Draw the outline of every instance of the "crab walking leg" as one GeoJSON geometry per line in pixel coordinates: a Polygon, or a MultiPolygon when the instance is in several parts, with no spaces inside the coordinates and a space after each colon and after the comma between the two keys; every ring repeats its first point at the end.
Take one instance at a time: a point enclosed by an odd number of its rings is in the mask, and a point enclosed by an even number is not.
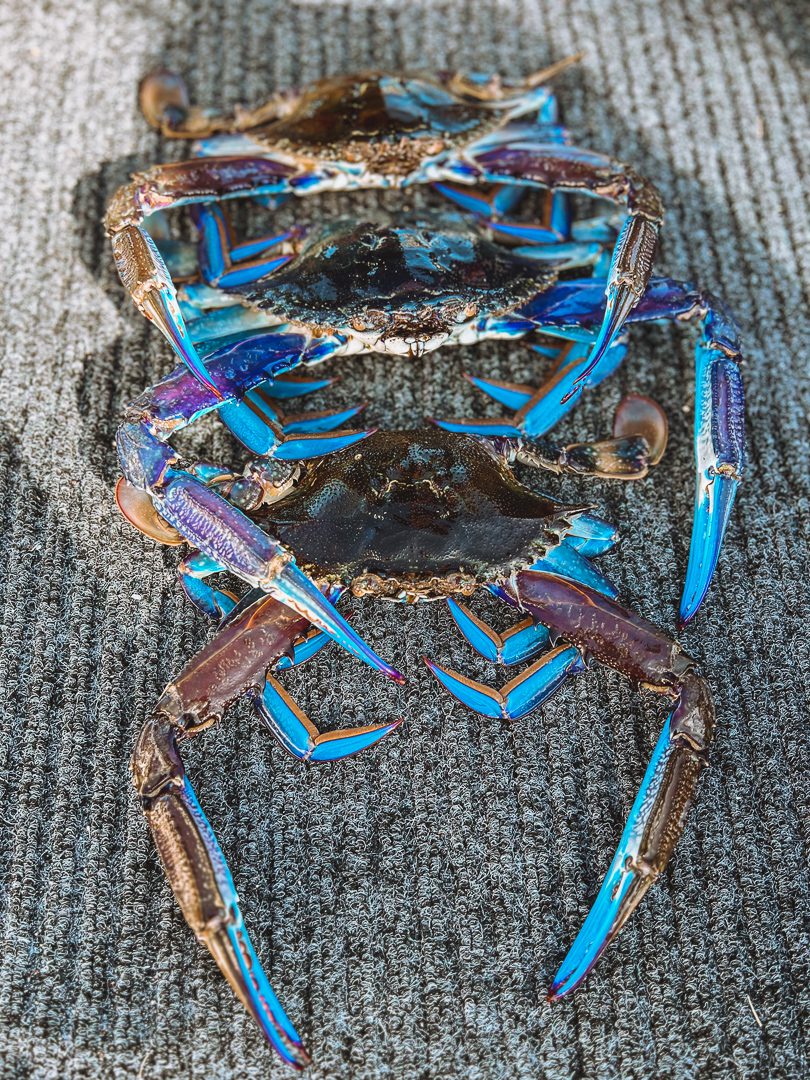
{"type": "MultiPolygon", "coordinates": [[[[530,342],[529,347],[542,356],[554,356],[555,362],[548,376],[539,388],[500,382],[478,376],[468,376],[470,383],[515,412],[510,427],[513,433],[533,439],[547,434],[577,403],[577,398],[568,395],[586,364],[592,336],[589,331],[570,329],[562,331],[554,327],[555,336],[563,337],[563,345],[560,350],[541,342],[530,342]],[[569,334],[574,340],[564,340],[569,334]]],[[[613,343],[599,367],[582,386],[590,389],[598,385],[616,371],[623,361],[627,351],[627,338],[624,332],[613,343]]],[[[465,422],[465,429],[473,433],[481,421],[469,420],[465,422]]]]}
{"type": "Polygon", "coordinates": [[[228,217],[223,207],[215,204],[210,206],[192,206],[192,214],[199,233],[199,265],[202,278],[209,286],[225,288],[246,284],[268,275],[291,260],[292,255],[283,251],[270,255],[271,249],[280,247],[298,235],[300,231],[293,228],[274,235],[262,237],[239,243],[235,241],[228,217]]]}
{"type": "Polygon", "coordinates": [[[154,837],[168,881],[185,918],[199,940],[206,945],[232,989],[280,1056],[293,1067],[301,1070],[310,1060],[296,1031],[276,998],[247,935],[230,871],[212,829],[185,774],[177,744],[194,737],[222,716],[228,705],[245,691],[263,686],[266,666],[291,650],[293,641],[307,628],[307,620],[268,597],[230,622],[166,689],[140,735],[132,760],[133,778],[145,816],[154,837]]]}
{"type": "MultiPolygon", "coordinates": [[[[127,483],[151,495],[161,518],[176,529],[189,544],[246,582],[269,593],[327,632],[349,652],[401,683],[402,676],[378,657],[355,632],[304,573],[299,570],[292,555],[235,506],[188,471],[176,468],[180,459],[168,442],[173,434],[198,416],[222,406],[222,402],[181,367],[130,405],[117,438],[120,459],[127,483]]],[[[212,370],[232,398],[243,392],[275,364],[290,363],[301,354],[302,338],[281,335],[279,340],[263,337],[258,353],[227,353],[212,370]]],[[[318,446],[314,453],[321,454],[325,445],[337,449],[357,441],[366,433],[348,432],[327,435],[297,435],[292,443],[304,443],[296,456],[308,455],[307,445],[318,446]]]]}
{"type": "Polygon", "coordinates": [[[200,552],[195,552],[181,561],[178,571],[181,586],[188,599],[204,614],[219,621],[228,617],[238,602],[238,598],[231,592],[215,588],[205,579],[226,571],[221,563],[200,552]]]}
{"type": "MultiPolygon", "coordinates": [[[[515,462],[555,473],[602,479],[632,480],[645,478],[651,464],[649,443],[644,435],[627,435],[591,442],[563,444],[544,438],[530,440],[522,438],[519,430],[495,419],[490,425],[487,421],[476,422],[475,434],[497,436],[492,440],[510,464],[515,462]]],[[[467,433],[471,430],[465,421],[432,421],[445,430],[467,433]]]]}
{"type": "Polygon", "coordinates": [[[605,289],[606,304],[602,323],[585,368],[579,376],[580,383],[593,372],[619,333],[623,324],[644,293],[652,272],[659,230],[663,220],[663,203],[657,190],[650,182],[629,168],[602,155],[575,147],[530,140],[514,141],[505,133],[500,137],[485,139],[468,153],[484,181],[499,182],[510,177],[555,191],[578,191],[625,204],[629,215],[620,233],[613,253],[605,289]]]}
{"type": "Polygon", "coordinates": [[[170,343],[178,356],[205,386],[216,392],[216,388],[198,355],[185,325],[172,279],[156,246],[143,224],[150,213],[189,203],[201,203],[286,189],[287,178],[295,171],[286,166],[260,158],[198,159],[154,167],[138,175],[116,192],[107,210],[104,226],[111,239],[118,273],[124,286],[143,315],[155,323],[170,343]]]}
{"type": "Polygon", "coordinates": [[[685,824],[700,774],[707,763],[715,722],[711,692],[696,663],[679,645],[651,623],[584,585],[545,573],[523,571],[504,590],[512,602],[566,640],[644,686],[672,700],[672,707],[643,779],[614,858],[587,919],[553,981],[548,998],[557,1000],[580,984],[667,865],[685,824]]]}

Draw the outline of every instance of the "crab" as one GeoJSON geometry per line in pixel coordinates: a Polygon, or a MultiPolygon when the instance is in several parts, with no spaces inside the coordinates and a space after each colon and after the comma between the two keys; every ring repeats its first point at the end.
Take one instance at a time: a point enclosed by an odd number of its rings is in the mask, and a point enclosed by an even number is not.
{"type": "Polygon", "coordinates": [[[743,393],[739,370],[740,346],[735,324],[719,300],[689,284],[650,279],[663,207],[654,186],[625,165],[571,145],[546,82],[570,60],[521,81],[455,73],[433,77],[375,72],[329,78],[298,92],[280,94],[258,109],[218,117],[190,107],[183,79],[167,71],[154,72],[141,83],[141,103],[147,119],[168,137],[195,138],[198,157],[139,173],[113,196],[106,219],[120,276],[142,312],[164,332],[178,356],[219,404],[220,414],[242,439],[262,390],[246,375],[217,381],[212,368],[225,347],[259,352],[261,329],[268,328],[267,375],[276,367],[274,324],[286,322],[309,338],[297,364],[363,351],[417,354],[442,345],[529,335],[543,356],[550,350],[537,334],[553,335],[564,343],[554,370],[540,390],[476,377],[474,384],[516,412],[505,422],[461,421],[455,429],[494,435],[543,436],[576,402],[582,390],[608,376],[624,356],[624,324],[638,320],[700,318],[703,332],[697,351],[695,409],[696,496],[690,552],[680,610],[681,626],[694,616],[710,584],[743,467],[743,393]],[[286,198],[318,191],[410,187],[427,183],[470,214],[465,222],[429,221],[364,235],[345,228],[304,226],[256,239],[236,241],[224,208],[228,200],[248,197],[275,207],[286,198]],[[573,222],[568,195],[579,192],[625,204],[628,214],[619,230],[610,216],[573,222]],[[162,211],[185,204],[192,206],[200,236],[197,255],[168,238],[162,211]],[[541,221],[518,221],[507,216],[530,188],[550,191],[541,221]],[[484,248],[484,239],[515,246],[500,256],[484,248]],[[356,260],[369,258],[378,269],[377,280],[356,260]],[[475,266],[482,288],[466,275],[475,266]],[[179,297],[172,276],[186,282],[179,297]],[[334,245],[341,258],[327,266],[334,245]]]}
{"type": "MultiPolygon", "coordinates": [[[[558,1000],[579,985],[666,866],[681,833],[712,738],[715,721],[711,693],[698,665],[674,640],[618,602],[616,590],[591,562],[614,545],[618,533],[584,505],[565,505],[530,490],[514,476],[515,442],[452,434],[436,427],[413,431],[378,432],[365,439],[362,453],[349,447],[319,460],[288,466],[289,477],[259,460],[238,476],[221,474],[213,483],[236,499],[252,520],[277,537],[316,584],[320,594],[335,602],[343,592],[409,602],[446,599],[458,628],[476,651],[497,664],[523,666],[519,674],[497,690],[425,658],[437,680],[466,706],[494,720],[516,720],[528,715],[594,658],[667,699],[671,707],[610,866],[592,908],[550,987],[549,1000],[558,1000]],[[519,610],[522,618],[511,630],[499,635],[461,601],[486,588],[519,610]]],[[[139,797],[175,896],[190,927],[210,951],[233,990],[282,1058],[297,1069],[310,1060],[301,1040],[271,988],[247,934],[226,860],[184,771],[179,746],[221,718],[229,704],[244,693],[252,697],[262,722],[286,751],[302,761],[336,761],[374,744],[399,726],[399,721],[322,734],[277,680],[278,669],[304,662],[329,640],[305,616],[254,587],[240,600],[209,582],[224,566],[196,553],[182,567],[190,595],[203,610],[222,619],[217,635],[167,688],[143,728],[133,756],[133,774],[139,797]]],[[[647,431],[666,438],[657,412],[648,406],[647,431]]]]}
{"type": "Polygon", "coordinates": [[[655,627],[625,610],[590,559],[612,547],[615,531],[581,507],[564,507],[519,485],[510,468],[517,464],[598,479],[640,480],[664,452],[667,419],[648,398],[622,401],[609,438],[564,446],[548,433],[582,393],[615,370],[625,355],[630,323],[698,318],[696,406],[697,499],[680,622],[694,616],[710,584],[744,462],[743,401],[737,328],[719,300],[687,283],[650,277],[661,206],[653,187],[625,167],[569,145],[542,77],[514,86],[478,77],[346,76],[275,100],[262,111],[216,120],[189,108],[181,81],[163,72],[142,84],[144,110],[168,134],[200,137],[197,159],[144,172],[114,196],[107,219],[121,276],[139,307],[168,337],[182,363],[128,406],[116,439],[123,472],[116,495],[123,515],[155,541],[192,546],[180,575],[189,598],[224,624],[215,639],[167,690],[141,734],[132,763],[136,785],[172,887],[188,921],[280,1055],[298,1067],[308,1056],[269,986],[246,935],[225,860],[185,776],[177,745],[216,719],[239,693],[252,693],[260,714],[287,749],[307,761],[335,760],[379,741],[396,723],[322,735],[266,672],[275,663],[301,662],[329,638],[397,683],[404,677],[365,643],[334,605],[344,591],[406,601],[446,599],[465,637],[493,660],[534,663],[497,692],[431,661],[435,677],[464,703],[493,717],[518,718],[594,657],[672,699],[673,708],[598,900],[551,988],[555,999],[577,986],[663,868],[677,839],[713,729],[712,698],[695,662],[655,627]],[[472,381],[515,414],[499,421],[436,420],[433,429],[394,433],[343,427],[360,409],[286,415],[278,404],[330,384],[308,370],[333,357],[382,353],[414,358],[440,346],[524,337],[553,367],[540,389],[478,377],[472,381]],[[280,234],[237,242],[223,201],[246,196],[270,204],[315,190],[414,185],[432,183],[455,207],[301,222],[280,234]],[[173,437],[209,412],[222,420],[251,456],[242,474],[222,464],[184,459],[173,437]],[[459,602],[486,587],[528,615],[511,634],[498,635],[459,602]],[[625,202],[630,215],[618,230],[612,218],[575,222],[565,193],[576,190],[625,202]],[[195,251],[172,240],[158,211],[190,203],[200,238],[195,251]],[[506,217],[531,186],[551,188],[540,224],[506,217]],[[249,588],[243,600],[208,580],[224,572],[249,588]],[[552,638],[565,641],[534,661],[552,638]]]}

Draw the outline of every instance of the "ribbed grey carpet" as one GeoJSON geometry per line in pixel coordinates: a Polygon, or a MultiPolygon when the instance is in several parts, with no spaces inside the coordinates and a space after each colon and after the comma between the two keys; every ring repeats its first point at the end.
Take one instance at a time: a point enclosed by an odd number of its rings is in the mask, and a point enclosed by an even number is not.
{"type": "MultiPolygon", "coordinates": [[[[188,751],[189,768],[231,861],[249,922],[275,985],[314,1055],[313,1079],[338,1078],[807,1077],[810,890],[807,687],[808,379],[808,22],[805,2],[431,2],[161,3],[151,0],[5,3],[2,7],[2,355],[0,490],[2,580],[0,790],[3,944],[0,960],[0,1075],[5,1078],[264,1078],[284,1075],[176,913],[130,788],[127,762],[136,731],[161,689],[210,633],[174,587],[175,552],[157,549],[122,523],[113,506],[115,424],[125,402],[170,367],[169,351],[122,294],[99,223],[106,199],[131,169],[172,154],[142,122],[134,102],[137,78],[158,60],[186,71],[197,100],[212,105],[259,100],[265,90],[363,66],[464,67],[525,73],[583,47],[587,59],[558,82],[567,122],[581,141],[631,161],[662,188],[669,208],[661,268],[703,282],[728,297],[746,334],[750,466],[709,603],[682,640],[706,664],[720,720],[713,763],[672,867],[576,998],[551,1009],[543,993],[596,892],[660,725],[662,711],[618,676],[598,670],[568,686],[543,712],[506,730],[440,698],[420,658],[423,651],[496,683],[504,674],[475,661],[442,608],[351,604],[351,619],[410,679],[401,694],[333,649],[286,683],[323,726],[406,715],[406,725],[376,752],[336,767],[298,767],[267,739],[244,706],[188,751]]],[[[626,368],[564,424],[570,435],[597,436],[625,389],[655,393],[672,418],[671,450],[649,482],[596,494],[627,540],[606,563],[628,600],[670,630],[686,558],[691,498],[692,329],[656,328],[637,332],[626,368]]],[[[349,361],[329,402],[371,401],[370,417],[387,426],[486,408],[459,377],[468,368],[529,382],[538,374],[526,349],[487,346],[434,354],[422,363],[349,361]]],[[[482,605],[504,627],[509,616],[482,605]]]]}

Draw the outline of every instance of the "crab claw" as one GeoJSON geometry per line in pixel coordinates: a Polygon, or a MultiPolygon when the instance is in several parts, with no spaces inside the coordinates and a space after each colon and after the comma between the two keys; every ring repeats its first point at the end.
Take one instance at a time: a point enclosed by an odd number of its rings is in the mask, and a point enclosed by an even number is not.
{"type": "Polygon", "coordinates": [[[706,595],[716,566],[733,505],[739,481],[736,477],[717,473],[697,493],[691,545],[684,589],[679,612],[678,625],[681,630],[694,616],[706,595]]]}
{"type": "Polygon", "coordinates": [[[585,367],[577,376],[574,385],[562,399],[563,403],[578,394],[618,336],[625,322],[644,294],[649,279],[657,244],[658,225],[655,221],[642,215],[628,217],[615,247],[609,271],[605,313],[595,342],[585,367]]]}
{"type": "Polygon", "coordinates": [[[682,828],[697,777],[706,761],[705,741],[700,737],[701,722],[695,722],[694,714],[712,715],[711,700],[701,678],[687,674],[678,699],[665,724],[654,750],[612,861],[593,905],[549,989],[548,1001],[556,1001],[575,989],[584,979],[607,947],[620,931],[659,875],[682,828]]]}
{"type": "Polygon", "coordinates": [[[171,711],[181,699],[176,685],[167,689],[155,715],[145,724],[133,755],[132,770],[142,809],[152,832],[171,888],[186,920],[200,942],[207,947],[232,989],[279,1055],[294,1068],[303,1069],[311,1059],[271,987],[245,929],[235,887],[223,853],[184,770],[177,746],[178,729],[164,708],[171,711]]]}
{"type": "Polygon", "coordinates": [[[217,927],[205,933],[205,943],[235,994],[262,1031],[265,1037],[284,1061],[298,1071],[310,1064],[310,1057],[272,989],[246,931],[238,905],[234,902],[228,919],[223,919],[217,927]]]}
{"type": "Polygon", "coordinates": [[[696,613],[707,591],[714,572],[744,465],[744,395],[739,368],[733,360],[701,342],[696,351],[697,397],[695,416],[695,446],[697,470],[696,496],[691,544],[685,584],[680,607],[679,623],[682,628],[696,613]]]}
{"type": "Polygon", "coordinates": [[[404,676],[380,658],[345,620],[308,577],[294,563],[289,562],[264,587],[267,592],[324,631],[347,651],[401,685],[405,682],[404,676]]]}

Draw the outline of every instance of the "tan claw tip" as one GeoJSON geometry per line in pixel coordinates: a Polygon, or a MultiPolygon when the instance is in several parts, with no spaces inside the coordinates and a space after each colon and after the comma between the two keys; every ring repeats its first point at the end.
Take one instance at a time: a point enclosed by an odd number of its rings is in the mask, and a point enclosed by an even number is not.
{"type": "Polygon", "coordinates": [[[668,422],[666,414],[660,405],[649,397],[638,394],[628,394],[620,401],[614,414],[613,431],[614,437],[619,438],[627,436],[638,435],[645,438],[649,447],[649,464],[654,465],[660,461],[665,451],[668,439],[668,422]]]}
{"type": "Polygon", "coordinates": [[[182,76],[164,67],[149,72],[141,81],[138,90],[139,105],[148,124],[159,131],[165,127],[170,129],[182,123],[189,111],[189,100],[186,85],[182,76]]]}
{"type": "Polygon", "coordinates": [[[168,546],[177,546],[185,543],[184,537],[158,514],[148,493],[130,484],[125,477],[121,477],[116,485],[115,494],[116,502],[121,513],[128,522],[152,540],[168,546]]]}

